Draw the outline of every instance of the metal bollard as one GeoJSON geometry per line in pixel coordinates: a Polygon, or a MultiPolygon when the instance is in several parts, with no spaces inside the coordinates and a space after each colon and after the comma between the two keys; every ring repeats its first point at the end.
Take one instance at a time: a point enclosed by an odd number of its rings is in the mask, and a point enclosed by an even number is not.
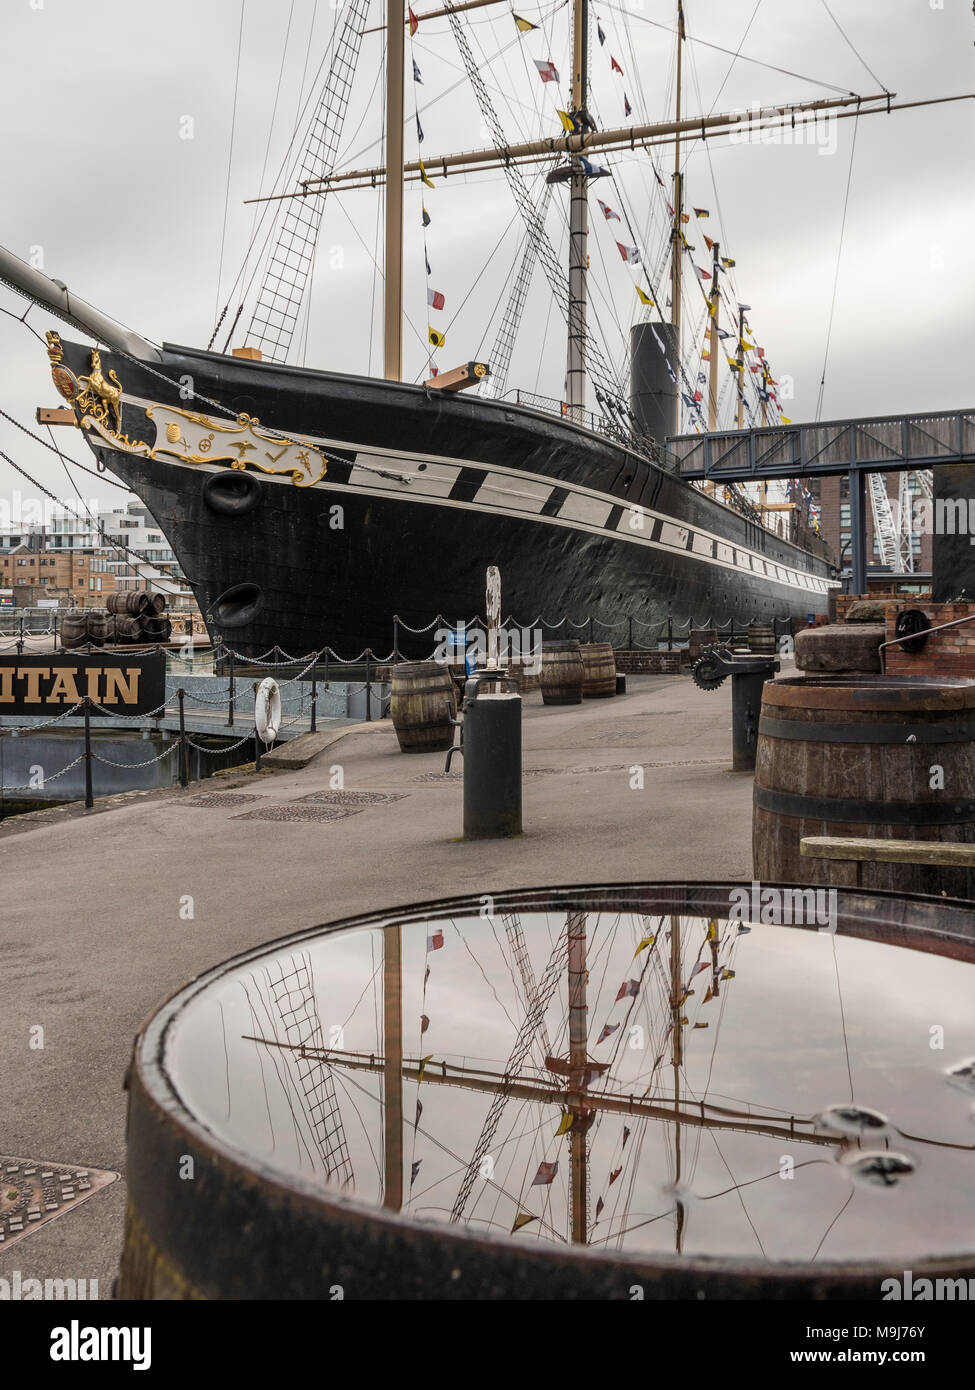
{"type": "Polygon", "coordinates": [[[717,689],[729,674],[732,679],[732,695],[733,771],[754,771],[755,765],[763,686],[780,668],[780,662],[771,656],[737,656],[726,646],[712,646],[705,651],[693,668],[693,677],[700,689],[709,690],[717,689]]]}
{"type": "Polygon", "coordinates": [[[517,689],[482,691],[482,685],[502,683],[510,688],[511,680],[495,671],[479,671],[466,681],[462,710],[461,744],[448,752],[447,770],[453,753],[460,752],[464,759],[464,839],[501,838],[522,834],[522,701],[517,689]]]}

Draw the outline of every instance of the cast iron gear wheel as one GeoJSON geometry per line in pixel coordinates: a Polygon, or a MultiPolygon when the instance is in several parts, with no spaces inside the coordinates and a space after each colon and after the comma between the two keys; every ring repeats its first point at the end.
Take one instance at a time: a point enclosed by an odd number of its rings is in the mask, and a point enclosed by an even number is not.
{"type": "Polygon", "coordinates": [[[720,670],[716,660],[715,653],[711,651],[706,651],[692,667],[692,675],[695,682],[700,689],[710,691],[719,688],[726,677],[726,673],[720,670]]]}

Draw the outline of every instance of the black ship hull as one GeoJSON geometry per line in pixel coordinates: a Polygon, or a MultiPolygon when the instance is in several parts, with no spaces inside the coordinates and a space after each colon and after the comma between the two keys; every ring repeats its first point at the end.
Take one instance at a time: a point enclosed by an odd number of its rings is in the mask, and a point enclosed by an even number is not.
{"type": "MultiPolygon", "coordinates": [[[[486,566],[500,567],[505,615],[524,628],[545,620],[547,636],[571,634],[557,622],[593,618],[595,639],[624,642],[632,619],[634,640],[647,644],[651,626],[672,618],[679,634],[688,624],[764,622],[825,611],[831,571],[827,561],[785,541],[608,438],[537,410],[400,383],[280,366],[168,346],[158,365],[104,352],[100,370],[123,389],[120,415],[108,404],[99,422],[85,421],[85,395],[75,401],[98,460],[138,494],[164,531],[206,618],[211,636],[250,656],[276,646],[295,655],[328,646],[346,658],[367,648],[384,657],[392,649],[394,614],[402,621],[400,651],[429,653],[433,634],[411,640],[406,629],[426,627],[440,614],[451,624],[483,614],[486,566]]],[[[93,369],[89,349],[64,343],[64,364],[84,385],[93,369]]]]}

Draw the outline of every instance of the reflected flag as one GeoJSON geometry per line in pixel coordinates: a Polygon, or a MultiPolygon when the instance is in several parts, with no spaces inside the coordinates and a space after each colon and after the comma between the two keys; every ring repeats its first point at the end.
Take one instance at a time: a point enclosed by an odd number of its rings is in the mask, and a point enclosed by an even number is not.
{"type": "Polygon", "coordinates": [[[599,1036],[596,1041],[596,1045],[598,1045],[620,1028],[619,1022],[614,1024],[605,1024],[599,1036]]]}
{"type": "Polygon", "coordinates": [[[537,1172],[530,1186],[543,1185],[548,1185],[552,1183],[557,1173],[559,1167],[557,1160],[552,1162],[541,1162],[537,1172]]]}
{"type": "Polygon", "coordinates": [[[595,1219],[598,1220],[604,1208],[605,1203],[601,1195],[597,1200],[595,1211],[595,1219]]]}
{"type": "Polygon", "coordinates": [[[443,948],[444,944],[444,936],[441,928],[427,937],[427,951],[435,951],[443,948]]]}
{"type": "Polygon", "coordinates": [[[621,1165],[611,1172],[609,1179],[609,1184],[612,1185],[619,1177],[622,1171],[622,1165],[621,1165]]]}
{"type": "Polygon", "coordinates": [[[627,997],[635,997],[638,995],[640,986],[639,981],[630,979],[622,983],[617,994],[615,1003],[627,997]]]}
{"type": "Polygon", "coordinates": [[[569,1131],[572,1127],[574,1122],[574,1115],[570,1112],[564,1112],[562,1116],[556,1132],[556,1137],[563,1135],[569,1131]]]}
{"type": "Polygon", "coordinates": [[[622,1134],[622,1148],[625,1148],[626,1144],[631,1133],[631,1131],[629,1127],[624,1126],[622,1134]]]}
{"type": "Polygon", "coordinates": [[[417,1085],[421,1084],[423,1080],[427,1063],[432,1060],[433,1054],[429,1054],[421,1059],[418,1070],[417,1085]]]}
{"type": "Polygon", "coordinates": [[[412,1163],[411,1173],[410,1186],[412,1188],[422,1163],[422,1160],[417,1160],[412,1163]]]}
{"type": "Polygon", "coordinates": [[[421,1017],[421,1037],[428,1029],[430,1020],[427,1015],[423,1014],[421,1017]]]}
{"type": "Polygon", "coordinates": [[[510,1233],[512,1236],[528,1224],[537,1219],[534,1215],[523,1213],[519,1213],[516,1217],[510,1233]]]}

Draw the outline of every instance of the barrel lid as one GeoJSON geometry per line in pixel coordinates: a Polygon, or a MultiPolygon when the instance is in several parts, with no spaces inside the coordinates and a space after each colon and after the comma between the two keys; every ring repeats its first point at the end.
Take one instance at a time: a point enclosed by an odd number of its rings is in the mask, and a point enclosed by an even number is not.
{"type": "Polygon", "coordinates": [[[975,708],[975,680],[957,677],[868,675],[852,677],[813,674],[805,677],[788,677],[766,683],[763,692],[763,705],[801,710],[816,709],[859,711],[939,711],[975,708]]]}

